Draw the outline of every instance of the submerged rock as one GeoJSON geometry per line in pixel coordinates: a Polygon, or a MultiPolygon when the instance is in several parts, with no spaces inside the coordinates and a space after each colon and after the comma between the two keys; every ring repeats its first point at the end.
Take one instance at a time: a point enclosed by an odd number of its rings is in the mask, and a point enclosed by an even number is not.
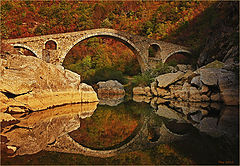
{"type": "Polygon", "coordinates": [[[46,109],[50,107],[66,104],[74,103],[87,102],[94,102],[98,101],[97,95],[91,87],[85,84],[80,84],[80,75],[63,68],[62,66],[58,66],[48,63],[47,63],[42,60],[35,57],[30,56],[18,55],[7,55],[7,58],[3,60],[7,62],[7,66],[3,66],[4,70],[1,72],[0,79],[0,102],[4,103],[5,107],[0,107],[1,111],[6,111],[6,106],[17,107],[21,106],[22,109],[31,110],[33,111],[46,109]]]}
{"type": "Polygon", "coordinates": [[[239,91],[238,89],[239,83],[237,75],[234,72],[223,69],[213,68],[203,68],[205,69],[200,69],[200,79],[203,83],[204,84],[209,86],[213,86],[219,89],[221,97],[219,96],[212,96],[210,97],[214,100],[212,101],[217,101],[221,99],[219,98],[222,98],[225,104],[228,105],[238,105],[239,103],[239,91]]]}

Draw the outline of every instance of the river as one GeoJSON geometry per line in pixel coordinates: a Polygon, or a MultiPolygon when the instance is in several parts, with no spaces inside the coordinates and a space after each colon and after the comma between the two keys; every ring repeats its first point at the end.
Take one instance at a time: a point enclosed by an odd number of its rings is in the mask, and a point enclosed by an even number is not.
{"type": "Polygon", "coordinates": [[[149,103],[139,102],[135,102],[130,99],[107,100],[101,101],[98,103],[88,103],[67,105],[42,111],[25,114],[17,114],[13,115],[18,121],[6,124],[2,124],[1,136],[2,146],[2,157],[1,161],[3,165],[34,164],[46,164],[51,165],[62,164],[69,165],[96,164],[100,165],[107,164],[132,164],[136,165],[147,164],[155,165],[164,164],[215,164],[234,164],[238,165],[239,148],[239,118],[238,107],[230,107],[222,105],[218,103],[194,103],[172,102],[164,104],[153,105],[149,103]]]}

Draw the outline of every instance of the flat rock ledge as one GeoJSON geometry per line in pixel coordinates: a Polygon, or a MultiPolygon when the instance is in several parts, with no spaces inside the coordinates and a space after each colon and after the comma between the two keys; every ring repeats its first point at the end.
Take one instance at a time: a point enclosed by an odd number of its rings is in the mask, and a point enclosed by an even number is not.
{"type": "Polygon", "coordinates": [[[189,70],[185,72],[178,71],[177,73],[169,73],[156,77],[154,82],[152,82],[150,86],[146,87],[134,87],[133,90],[134,100],[139,101],[143,101],[150,102],[152,98],[156,97],[160,97],[164,100],[172,100],[194,102],[220,102],[226,105],[239,105],[239,82],[237,74],[232,71],[226,70],[224,67],[224,64],[222,64],[223,67],[214,67],[216,63],[218,64],[222,62],[216,62],[215,61],[211,63],[193,72],[194,71],[189,70]],[[141,96],[134,96],[139,95],[141,96]]]}
{"type": "Polygon", "coordinates": [[[91,86],[80,82],[80,75],[63,68],[62,66],[58,65],[58,66],[48,63],[47,63],[40,59],[31,56],[27,56],[14,54],[8,54],[6,55],[1,55],[0,60],[0,112],[25,112],[30,110],[35,111],[42,110],[56,106],[75,103],[83,103],[98,102],[97,94],[96,93],[91,86]]]}

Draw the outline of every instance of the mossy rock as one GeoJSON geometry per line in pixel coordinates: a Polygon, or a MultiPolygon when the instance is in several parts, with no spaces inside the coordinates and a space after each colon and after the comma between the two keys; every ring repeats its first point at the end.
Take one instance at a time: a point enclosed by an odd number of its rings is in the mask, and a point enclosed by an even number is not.
{"type": "Polygon", "coordinates": [[[217,60],[214,61],[202,67],[203,68],[218,68],[219,69],[224,67],[224,63],[217,60]]]}

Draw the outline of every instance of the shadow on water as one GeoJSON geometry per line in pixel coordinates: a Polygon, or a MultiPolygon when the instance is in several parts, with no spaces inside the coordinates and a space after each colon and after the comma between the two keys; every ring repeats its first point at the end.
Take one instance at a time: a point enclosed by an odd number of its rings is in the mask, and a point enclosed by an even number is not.
{"type": "MultiPolygon", "coordinates": [[[[238,140],[239,136],[238,131],[238,108],[234,107],[220,106],[219,104],[205,103],[186,103],[173,101],[166,104],[149,104],[142,102],[125,101],[121,103],[117,97],[115,106],[109,106],[113,103],[98,105],[95,103],[69,105],[38,112],[34,112],[25,116],[15,116],[18,122],[7,125],[2,130],[1,134],[2,164],[229,164],[238,164],[239,145],[238,140]]],[[[108,99],[104,99],[105,103],[109,103],[108,99]]]]}

